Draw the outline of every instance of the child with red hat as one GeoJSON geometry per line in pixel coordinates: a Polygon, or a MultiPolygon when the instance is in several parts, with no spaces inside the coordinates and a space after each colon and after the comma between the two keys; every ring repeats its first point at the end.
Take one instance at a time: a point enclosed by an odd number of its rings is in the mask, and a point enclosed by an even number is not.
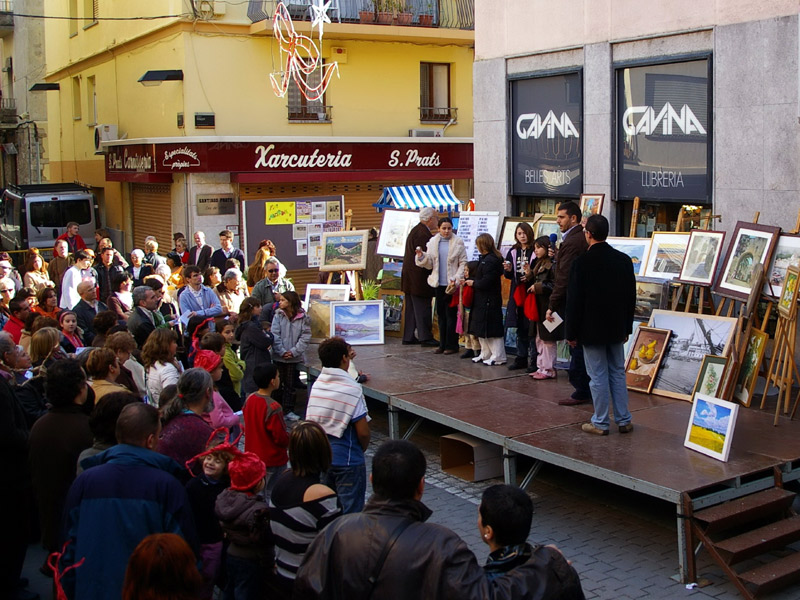
{"type": "MultiPolygon", "coordinates": [[[[239,434],[239,418],[217,390],[215,385],[213,396],[213,409],[209,412],[202,415],[203,419],[216,429],[222,427],[229,428],[234,435],[239,434]]],[[[198,350],[195,355],[194,360],[194,367],[203,369],[211,375],[213,381],[216,382],[221,378],[223,366],[222,357],[217,353],[210,350],[198,350]]]]}
{"type": "Polygon", "coordinates": [[[226,555],[227,582],[224,597],[245,600],[262,599],[274,567],[274,548],[269,520],[269,508],[261,493],[265,486],[266,467],[258,456],[250,452],[244,452],[235,457],[228,465],[230,487],[219,495],[216,502],[216,514],[229,542],[226,555]]]}

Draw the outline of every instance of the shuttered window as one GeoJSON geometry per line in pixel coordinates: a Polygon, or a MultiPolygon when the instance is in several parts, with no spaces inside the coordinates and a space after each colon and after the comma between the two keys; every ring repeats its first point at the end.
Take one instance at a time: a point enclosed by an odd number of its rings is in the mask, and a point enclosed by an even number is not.
{"type": "Polygon", "coordinates": [[[146,184],[133,184],[132,188],[133,216],[133,247],[143,249],[145,236],[155,236],[159,244],[159,254],[164,254],[172,248],[172,219],[170,185],[146,184]]]}

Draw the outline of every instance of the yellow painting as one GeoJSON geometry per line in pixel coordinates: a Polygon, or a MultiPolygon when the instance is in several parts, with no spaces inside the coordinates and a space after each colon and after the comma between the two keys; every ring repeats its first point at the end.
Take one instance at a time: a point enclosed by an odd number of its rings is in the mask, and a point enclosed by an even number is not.
{"type": "Polygon", "coordinates": [[[295,224],[295,203],[283,201],[276,202],[266,201],[266,211],[265,224],[270,225],[295,224]]]}

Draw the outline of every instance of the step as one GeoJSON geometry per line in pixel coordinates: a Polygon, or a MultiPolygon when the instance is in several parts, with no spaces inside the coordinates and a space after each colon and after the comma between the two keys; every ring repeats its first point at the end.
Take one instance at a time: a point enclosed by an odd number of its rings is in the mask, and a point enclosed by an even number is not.
{"type": "Polygon", "coordinates": [[[782,548],[800,539],[800,516],[794,516],[758,528],[715,543],[714,547],[719,551],[728,564],[734,564],[748,558],[754,557],[774,549],[782,548]]]}
{"type": "Polygon", "coordinates": [[[756,593],[764,593],[785,587],[800,580],[800,552],[796,552],[740,574],[739,575],[740,580],[756,587],[756,593]]]}
{"type": "Polygon", "coordinates": [[[721,531],[730,527],[743,524],[772,514],[776,514],[786,510],[790,507],[795,497],[795,493],[775,487],[704,509],[694,513],[693,518],[705,524],[704,529],[706,533],[721,531]]]}

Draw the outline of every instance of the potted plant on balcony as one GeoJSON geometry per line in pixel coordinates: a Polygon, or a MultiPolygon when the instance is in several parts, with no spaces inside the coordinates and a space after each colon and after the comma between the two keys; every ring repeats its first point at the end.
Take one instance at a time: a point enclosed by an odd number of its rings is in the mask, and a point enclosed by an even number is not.
{"type": "Polygon", "coordinates": [[[418,17],[419,21],[419,25],[425,27],[433,27],[433,11],[434,7],[433,0],[428,0],[425,4],[424,12],[420,13],[418,17]]]}
{"type": "Polygon", "coordinates": [[[376,6],[380,0],[365,0],[359,13],[359,17],[360,23],[374,23],[375,20],[376,6]]]}
{"type": "Polygon", "coordinates": [[[408,6],[406,5],[404,0],[396,0],[395,4],[396,12],[396,24],[402,26],[406,26],[410,25],[413,18],[413,14],[408,6]]]}
{"type": "Polygon", "coordinates": [[[382,24],[391,25],[393,21],[394,15],[393,8],[394,10],[394,0],[372,0],[375,6],[377,19],[376,19],[377,23],[382,24]]]}

